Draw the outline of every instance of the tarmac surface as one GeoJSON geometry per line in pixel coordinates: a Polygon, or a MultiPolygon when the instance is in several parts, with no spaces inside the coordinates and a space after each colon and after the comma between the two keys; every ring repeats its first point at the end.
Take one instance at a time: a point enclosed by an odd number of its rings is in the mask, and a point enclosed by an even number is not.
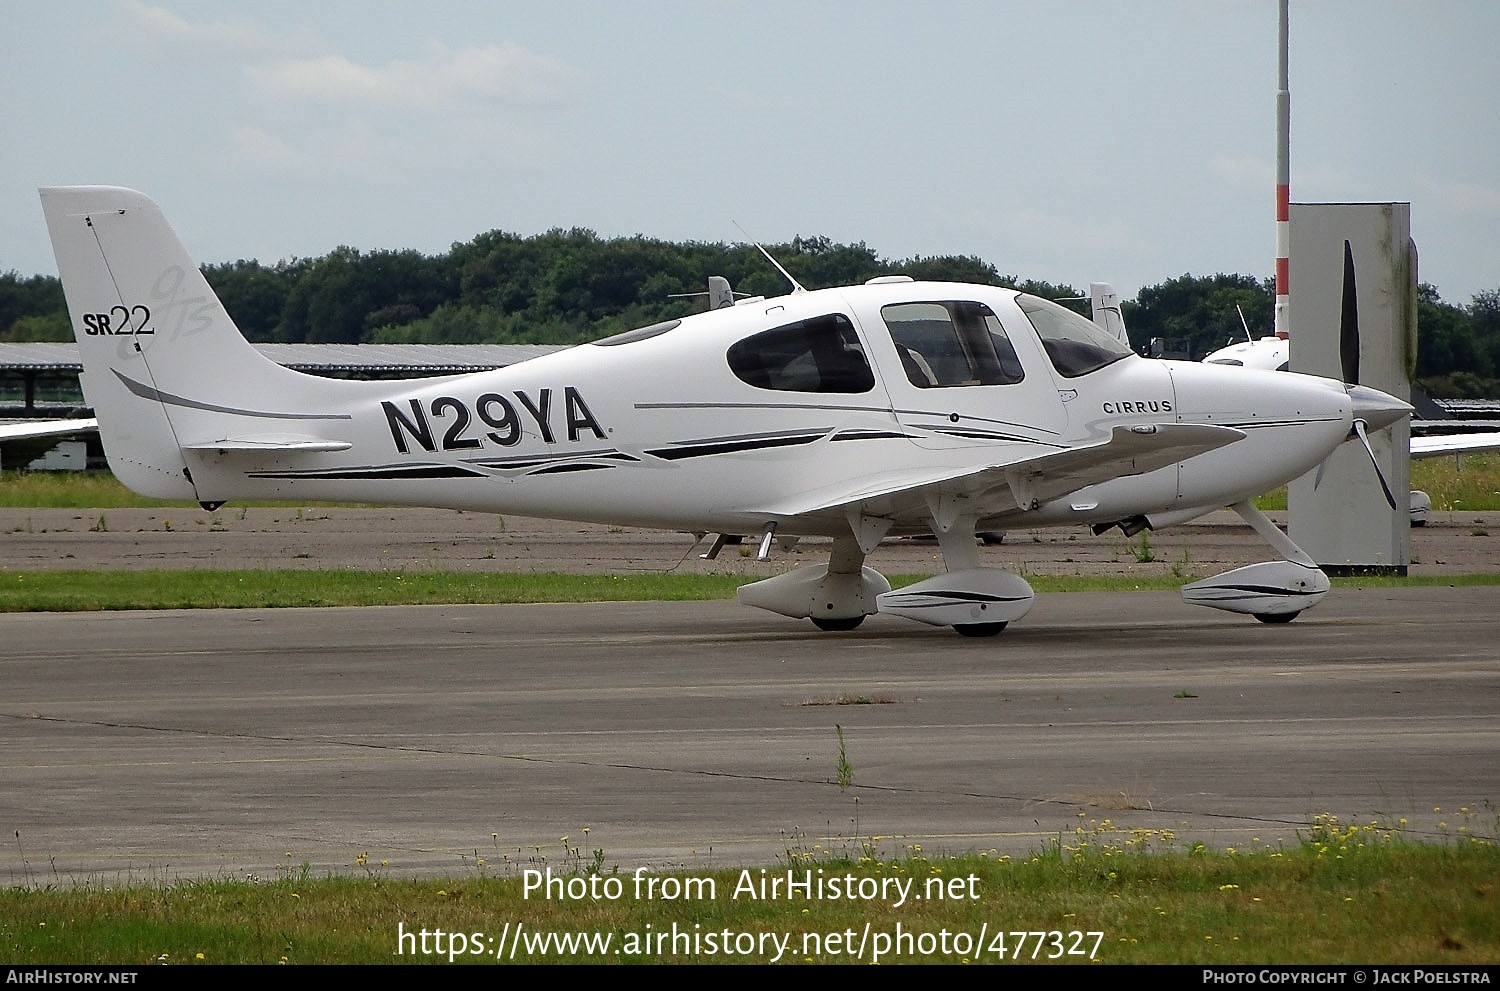
{"type": "MultiPolygon", "coordinates": [[[[715,561],[699,559],[710,543],[686,534],[444,510],[316,507],[286,509],[225,507],[212,514],[196,509],[0,509],[0,568],[11,570],[202,568],[506,571],[600,573],[693,571],[769,575],[826,559],[830,541],[810,539],[759,563],[750,544],[726,547],[715,561]]],[[[1275,556],[1233,512],[1222,511],[1182,526],[1125,539],[1118,530],[1095,537],[1084,527],[1020,529],[1007,533],[1004,544],[982,550],[984,563],[1028,574],[1125,575],[1206,575],[1275,556]]],[[[1429,526],[1413,529],[1412,575],[1441,575],[1500,571],[1500,513],[1434,512],[1429,526]]],[[[866,562],[887,574],[936,573],[944,569],[935,541],[886,540],[866,562]]],[[[1285,513],[1271,515],[1284,524],[1285,513]]]]}
{"type": "MultiPolygon", "coordinates": [[[[1173,592],[1043,594],[1030,615],[990,641],[879,616],[843,635],[726,602],[0,614],[0,884],[112,883],[330,872],[449,876],[589,865],[698,868],[777,864],[874,847],[884,853],[989,850],[1019,856],[1091,833],[1102,842],[1255,847],[1294,840],[1322,816],[1397,826],[1423,839],[1496,834],[1500,784],[1500,586],[1334,590],[1325,602],[1285,627],[1188,606],[1173,592]]],[[[727,548],[720,562],[699,562],[688,538],[450,513],[395,510],[251,510],[217,524],[157,511],[4,510],[0,538],[8,568],[250,566],[577,570],[782,569],[822,557],[814,545],[762,565],[727,548]]],[[[1223,521],[1151,535],[1157,561],[1141,563],[1127,541],[1038,531],[982,551],[993,564],[1081,572],[1183,567],[1205,572],[1270,556],[1223,521]]],[[[1461,517],[1414,533],[1417,567],[1496,571],[1495,517],[1461,517]]],[[[871,562],[892,573],[920,571],[937,548],[903,540],[882,546],[871,562]]]]}

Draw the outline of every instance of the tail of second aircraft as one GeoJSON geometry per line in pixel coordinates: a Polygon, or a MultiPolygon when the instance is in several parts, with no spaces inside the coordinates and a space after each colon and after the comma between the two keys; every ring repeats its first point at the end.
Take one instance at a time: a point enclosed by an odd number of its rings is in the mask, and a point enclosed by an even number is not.
{"type": "Polygon", "coordinates": [[[1093,322],[1114,338],[1129,347],[1130,343],[1123,319],[1119,294],[1110,283],[1090,283],[1090,291],[1091,313],[1093,322]]]}
{"type": "Polygon", "coordinates": [[[193,450],[332,451],[350,447],[339,428],[351,418],[336,401],[353,384],[313,378],[276,365],[247,343],[153,201],[136,191],[113,187],[42,188],[41,199],[83,364],[82,384],[87,401],[94,407],[111,469],[131,489],[152,497],[215,500],[196,486],[188,461],[193,450]]]}

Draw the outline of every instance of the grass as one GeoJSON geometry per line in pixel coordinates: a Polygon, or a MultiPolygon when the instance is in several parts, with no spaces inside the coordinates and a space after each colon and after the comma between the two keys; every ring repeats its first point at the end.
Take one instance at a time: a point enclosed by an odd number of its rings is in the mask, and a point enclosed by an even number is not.
{"type": "MultiPolygon", "coordinates": [[[[194,502],[147,499],[130,492],[107,472],[42,472],[0,471],[0,508],[197,508],[194,502]]],[[[1500,511],[1500,451],[1480,454],[1426,459],[1411,462],[1411,487],[1428,492],[1437,511],[1500,511]]],[[[1257,506],[1263,510],[1285,510],[1286,490],[1280,489],[1256,499],[1257,506]]],[[[304,502],[235,502],[236,506],[244,505],[283,508],[302,506],[304,502]]]]}
{"type": "MultiPolygon", "coordinates": [[[[40,472],[8,470],[0,473],[0,508],[77,508],[100,509],[137,508],[177,508],[198,510],[198,504],[194,501],[153,499],[136,495],[107,472],[40,472]]],[[[285,508],[299,508],[307,505],[305,500],[293,501],[275,501],[235,502],[235,506],[251,506],[285,508]]],[[[350,503],[321,505],[364,505],[350,503]]]]}
{"type": "Polygon", "coordinates": [[[151,570],[134,572],[110,571],[0,572],[0,612],[215,608],[312,607],[433,604],[696,600],[731,598],[745,579],[735,575],[677,575],[475,574],[452,572],[377,572],[346,570],[242,570],[220,571],[151,570]]]}
{"type": "Polygon", "coordinates": [[[853,767],[847,756],[847,748],[841,724],[835,724],[835,729],[838,742],[838,752],[836,768],[836,783],[840,790],[845,790],[852,785],[854,776],[853,767]]]}
{"type": "Polygon", "coordinates": [[[419,880],[392,879],[389,864],[358,853],[347,875],[318,877],[290,865],[278,877],[122,887],[29,885],[0,891],[0,957],[8,964],[364,964],[509,961],[526,963],[707,962],[886,963],[1045,962],[1127,964],[1392,964],[1485,965],[1500,960],[1500,845],[1472,832],[1477,815],[1465,808],[1438,842],[1414,842],[1401,823],[1343,823],[1331,815],[1318,815],[1297,843],[1213,850],[1179,841],[1167,830],[1120,830],[1108,820],[1084,822],[1030,855],[1014,858],[986,850],[942,857],[882,836],[850,841],[841,848],[791,848],[775,868],[681,870],[651,876],[611,870],[601,849],[591,859],[566,843],[555,863],[532,847],[516,851],[516,859],[477,857],[466,876],[419,880]],[[810,899],[762,888],[763,881],[788,878],[839,882],[870,897],[810,899]],[[561,948],[557,937],[609,938],[609,949],[561,948]]]}
{"type": "MultiPolygon", "coordinates": [[[[1432,508],[1438,512],[1471,511],[1477,512],[1500,511],[1500,451],[1480,454],[1423,459],[1410,463],[1410,488],[1425,491],[1432,500],[1432,508]]],[[[1281,488],[1254,499],[1255,505],[1263,511],[1284,511],[1287,507],[1287,489],[1281,488]]]]}
{"type": "Polygon", "coordinates": [[[1411,487],[1426,491],[1432,501],[1433,509],[1443,511],[1492,511],[1500,507],[1500,452],[1458,457],[1442,457],[1413,462],[1411,472],[1411,487]]]}
{"type": "MultiPolygon", "coordinates": [[[[621,601],[694,601],[730,599],[749,578],[735,574],[670,574],[588,575],[549,573],[376,572],[356,570],[278,570],[0,571],[0,612],[77,611],[213,608],[262,608],[450,604],[563,603],[621,601]]],[[[1038,594],[1072,591],[1160,591],[1177,589],[1183,580],[1175,574],[1153,576],[1028,576],[1028,580],[1038,594]]],[[[1500,585],[1500,573],[1455,576],[1390,577],[1382,576],[1332,579],[1335,587],[1384,587],[1500,585]]],[[[898,588],[929,576],[896,574],[889,579],[898,588]]]]}

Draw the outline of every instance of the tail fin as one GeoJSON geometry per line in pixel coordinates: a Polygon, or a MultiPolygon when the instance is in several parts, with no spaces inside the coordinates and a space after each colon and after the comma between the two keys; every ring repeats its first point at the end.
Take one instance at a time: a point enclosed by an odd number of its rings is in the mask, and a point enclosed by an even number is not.
{"type": "Polygon", "coordinates": [[[117,187],[58,187],[39,190],[84,369],[82,384],[87,401],[94,407],[111,469],[130,488],[149,497],[213,500],[198,490],[189,467],[189,452],[211,448],[301,451],[347,449],[349,444],[337,435],[338,421],[349,421],[349,415],[326,411],[343,383],[315,379],[284,368],[264,357],[244,339],[155,203],[141,193],[117,187]]]}
{"type": "Polygon", "coordinates": [[[1090,291],[1091,313],[1093,322],[1129,348],[1130,344],[1121,310],[1119,294],[1110,283],[1090,283],[1090,291]]]}

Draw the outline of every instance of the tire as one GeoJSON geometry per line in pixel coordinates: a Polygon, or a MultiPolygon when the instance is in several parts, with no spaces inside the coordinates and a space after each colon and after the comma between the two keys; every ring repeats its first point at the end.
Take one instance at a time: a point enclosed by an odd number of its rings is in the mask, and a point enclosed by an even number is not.
{"type": "Polygon", "coordinates": [[[997,635],[1006,628],[1007,622],[998,622],[994,623],[979,623],[954,625],[953,629],[962,636],[975,638],[990,637],[997,635]]]}
{"type": "Polygon", "coordinates": [[[865,615],[841,618],[836,619],[830,618],[811,617],[812,623],[820,630],[831,632],[841,632],[854,630],[863,623],[865,615]]]}
{"type": "Polygon", "coordinates": [[[1259,621],[1266,624],[1284,624],[1289,623],[1298,616],[1301,612],[1290,612],[1286,613],[1260,613],[1254,614],[1255,618],[1259,621]]]}

